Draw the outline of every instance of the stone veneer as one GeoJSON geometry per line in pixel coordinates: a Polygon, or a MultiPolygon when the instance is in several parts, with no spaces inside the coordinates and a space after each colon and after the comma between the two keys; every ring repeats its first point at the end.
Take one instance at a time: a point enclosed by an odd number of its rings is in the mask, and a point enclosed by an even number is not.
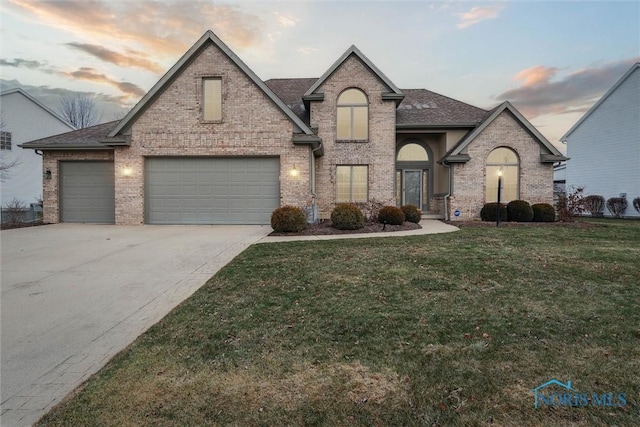
{"type": "Polygon", "coordinates": [[[395,125],[395,101],[382,101],[382,94],[390,91],[385,84],[355,56],[351,55],[340,66],[318,89],[324,93],[324,101],[311,102],[311,124],[318,127],[318,134],[323,140],[325,155],[316,160],[316,191],[320,218],[328,218],[335,204],[336,185],[335,178],[337,165],[368,165],[368,180],[369,200],[374,198],[387,204],[395,205],[394,176],[396,134],[395,125]],[[366,94],[369,102],[369,137],[367,142],[337,142],[336,131],[337,98],[347,88],[358,88],[366,94]]]}
{"type": "Polygon", "coordinates": [[[485,162],[488,155],[495,147],[509,147],[516,152],[520,160],[519,183],[520,200],[525,200],[532,204],[537,203],[553,203],[553,163],[541,163],[540,159],[541,149],[540,145],[516,120],[509,112],[505,111],[501,114],[479,135],[469,144],[467,153],[472,158],[467,163],[453,164],[453,191],[448,205],[450,214],[453,219],[453,213],[457,208],[461,213],[459,219],[479,219],[480,211],[486,200],[486,171],[485,162]]]}

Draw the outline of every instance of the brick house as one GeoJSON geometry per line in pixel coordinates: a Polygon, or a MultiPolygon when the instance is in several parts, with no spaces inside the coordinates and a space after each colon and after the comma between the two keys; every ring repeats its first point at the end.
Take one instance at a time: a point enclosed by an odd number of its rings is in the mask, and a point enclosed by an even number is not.
{"type": "Polygon", "coordinates": [[[150,224],[268,224],[272,209],[287,204],[308,208],[320,218],[327,218],[337,202],[365,202],[372,199],[392,205],[416,204],[426,213],[445,218],[458,211],[461,218],[476,218],[484,202],[496,200],[498,170],[503,170],[505,199],[525,199],[532,203],[553,201],[553,162],[565,159],[508,101],[487,111],[423,89],[401,90],[353,45],[319,78],[261,80],[218,38],[208,30],[122,120],[23,144],[24,148],[43,150],[45,176],[52,177],[44,182],[44,215],[47,222],[108,222],[125,225],[150,224]]]}

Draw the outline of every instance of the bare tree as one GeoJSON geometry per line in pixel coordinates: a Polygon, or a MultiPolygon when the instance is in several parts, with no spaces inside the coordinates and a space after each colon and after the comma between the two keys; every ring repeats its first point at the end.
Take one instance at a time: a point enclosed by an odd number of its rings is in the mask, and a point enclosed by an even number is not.
{"type": "Polygon", "coordinates": [[[80,129],[92,126],[98,123],[100,116],[97,112],[95,100],[91,97],[78,93],[74,95],[63,95],[60,102],[60,113],[69,123],[78,129],[80,129]]]}

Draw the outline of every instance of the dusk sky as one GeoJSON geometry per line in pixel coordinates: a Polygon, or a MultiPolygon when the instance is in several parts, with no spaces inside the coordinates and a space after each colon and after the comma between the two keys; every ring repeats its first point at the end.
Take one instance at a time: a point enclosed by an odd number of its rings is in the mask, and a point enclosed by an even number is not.
{"type": "Polygon", "coordinates": [[[1,90],[21,86],[49,106],[57,109],[60,95],[78,91],[95,97],[102,111],[102,122],[123,116],[208,28],[215,32],[260,78],[291,77],[319,77],[353,43],[400,88],[425,88],[483,108],[491,108],[504,100],[510,100],[546,137],[564,151],[559,139],[634,63],[640,61],[640,1],[502,1],[440,1],[436,2],[376,1],[223,2],[177,1],[79,1],[2,0],[0,32],[2,53],[0,57],[1,90]]]}

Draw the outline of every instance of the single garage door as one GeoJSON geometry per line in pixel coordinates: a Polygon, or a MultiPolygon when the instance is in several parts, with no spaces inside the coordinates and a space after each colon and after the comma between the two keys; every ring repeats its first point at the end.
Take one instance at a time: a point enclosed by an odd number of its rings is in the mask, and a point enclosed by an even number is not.
{"type": "Polygon", "coordinates": [[[83,223],[115,223],[114,175],[114,162],[90,161],[67,161],[60,163],[60,218],[62,222],[83,223]]]}
{"type": "Polygon", "coordinates": [[[279,158],[147,158],[145,168],[145,183],[146,222],[152,224],[269,224],[272,211],[279,206],[279,158]]]}

